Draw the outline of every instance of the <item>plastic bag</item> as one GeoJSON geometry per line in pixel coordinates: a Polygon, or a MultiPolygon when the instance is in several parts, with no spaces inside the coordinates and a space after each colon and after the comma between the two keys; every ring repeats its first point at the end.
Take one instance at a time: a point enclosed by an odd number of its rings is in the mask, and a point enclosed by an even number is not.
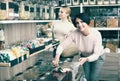
{"type": "Polygon", "coordinates": [[[73,80],[71,81],[87,81],[85,77],[84,72],[82,66],[79,65],[79,62],[74,62],[71,64],[72,72],[72,78],[73,80]]]}

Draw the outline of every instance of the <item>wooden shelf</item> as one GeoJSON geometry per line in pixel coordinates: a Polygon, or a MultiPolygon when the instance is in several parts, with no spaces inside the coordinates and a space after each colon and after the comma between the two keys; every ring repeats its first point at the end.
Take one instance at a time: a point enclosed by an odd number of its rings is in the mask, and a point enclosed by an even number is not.
{"type": "Polygon", "coordinates": [[[46,22],[56,22],[60,20],[2,20],[1,22],[0,20],[0,24],[4,24],[17,23],[33,23],[46,22]]]}
{"type": "MultiPolygon", "coordinates": [[[[111,5],[111,7],[116,6],[120,6],[120,4],[108,4],[98,5],[100,4],[96,5],[90,4],[86,5],[82,4],[84,8],[85,7],[108,7],[106,6],[110,7],[111,5]]],[[[80,5],[71,5],[68,7],[80,7],[80,5]]],[[[60,6],[56,6],[55,8],[60,8],[60,6]]]]}
{"type": "Polygon", "coordinates": [[[116,6],[120,6],[120,4],[104,4],[102,5],[83,5],[83,7],[108,7],[106,6],[110,7],[111,5],[111,7],[116,6]]]}
{"type": "Polygon", "coordinates": [[[94,27],[98,30],[103,30],[101,31],[108,30],[112,30],[110,31],[115,30],[120,30],[120,27],[115,28],[113,27],[110,28],[102,27],[97,28],[99,27],[94,27]]]}

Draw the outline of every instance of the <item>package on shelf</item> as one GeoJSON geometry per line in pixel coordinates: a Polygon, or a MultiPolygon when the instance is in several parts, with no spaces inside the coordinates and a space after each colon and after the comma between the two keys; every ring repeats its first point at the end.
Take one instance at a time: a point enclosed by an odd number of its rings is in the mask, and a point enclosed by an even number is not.
{"type": "Polygon", "coordinates": [[[107,21],[106,17],[102,16],[104,17],[96,17],[95,20],[95,27],[107,27],[107,21]]]}
{"type": "Polygon", "coordinates": [[[30,55],[31,54],[38,51],[43,50],[45,47],[44,43],[44,39],[42,38],[35,38],[37,39],[27,41],[25,45],[29,50],[30,55]]]}
{"type": "Polygon", "coordinates": [[[107,41],[106,45],[107,46],[105,47],[110,49],[110,52],[115,52],[116,53],[118,46],[118,40],[116,39],[111,40],[107,41]]]}
{"type": "Polygon", "coordinates": [[[46,24],[44,25],[45,24],[41,24],[37,25],[37,30],[38,32],[37,31],[38,38],[42,37],[46,37],[51,38],[52,36],[52,28],[51,27],[52,23],[50,22],[46,24]]]}
{"type": "Polygon", "coordinates": [[[40,46],[41,45],[39,41],[35,39],[36,40],[31,40],[32,44],[33,42],[34,47],[32,48],[36,48],[40,46]]]}
{"type": "Polygon", "coordinates": [[[107,27],[114,27],[112,28],[116,27],[114,28],[118,27],[118,18],[116,17],[111,17],[107,18],[107,27]]]}
{"type": "Polygon", "coordinates": [[[93,19],[92,17],[90,20],[90,27],[94,27],[95,21],[94,17],[93,19]]]}

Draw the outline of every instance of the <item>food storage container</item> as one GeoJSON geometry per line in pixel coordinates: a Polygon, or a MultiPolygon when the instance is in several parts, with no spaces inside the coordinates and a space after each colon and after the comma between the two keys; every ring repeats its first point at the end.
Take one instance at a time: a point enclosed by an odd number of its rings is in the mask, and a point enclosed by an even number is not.
{"type": "Polygon", "coordinates": [[[81,0],[72,0],[72,4],[75,5],[79,5],[80,1],[81,0]]]}
{"type": "Polygon", "coordinates": [[[110,0],[110,4],[116,4],[116,0],[110,0]]]}
{"type": "Polygon", "coordinates": [[[18,21],[19,17],[19,8],[18,4],[15,4],[14,7],[14,19],[16,20],[17,19],[18,21]]]}
{"type": "Polygon", "coordinates": [[[43,9],[42,16],[43,14],[43,19],[48,20],[49,18],[49,6],[45,5],[43,9]]]}
{"type": "Polygon", "coordinates": [[[86,5],[90,4],[89,3],[89,1],[87,0],[83,0],[83,4],[86,5]]]}
{"type": "Polygon", "coordinates": [[[0,3],[0,20],[5,20],[7,17],[6,4],[7,3],[1,2],[0,3]]]}
{"type": "Polygon", "coordinates": [[[36,14],[35,18],[36,20],[40,19],[40,7],[38,6],[36,6],[36,14]]]}
{"type": "Polygon", "coordinates": [[[96,4],[96,0],[89,0],[89,4],[95,5],[96,4]]]}
{"type": "Polygon", "coordinates": [[[103,3],[103,0],[97,0],[97,4],[100,5],[104,4],[103,3]]]}
{"type": "Polygon", "coordinates": [[[120,4],[120,0],[117,0],[117,4],[120,4]]]}
{"type": "Polygon", "coordinates": [[[104,0],[103,3],[105,4],[109,4],[109,0],[104,0]]]}
{"type": "Polygon", "coordinates": [[[71,0],[66,0],[65,3],[67,5],[71,5],[72,4],[71,0]]]}
{"type": "Polygon", "coordinates": [[[25,1],[21,1],[23,2],[20,2],[19,15],[19,19],[24,19],[22,20],[26,19],[30,19],[30,12],[29,9],[30,11],[29,7],[30,9],[29,5],[29,3],[28,5],[25,1]]]}
{"type": "Polygon", "coordinates": [[[34,11],[34,7],[32,5],[30,8],[30,19],[33,20],[35,16],[34,11]]]}
{"type": "Polygon", "coordinates": [[[7,0],[5,1],[6,3],[7,15],[7,19],[10,20],[14,19],[14,4],[12,0],[7,0]]]}
{"type": "Polygon", "coordinates": [[[55,19],[55,14],[54,10],[54,8],[55,10],[54,5],[51,4],[49,7],[49,19],[55,19]]]}

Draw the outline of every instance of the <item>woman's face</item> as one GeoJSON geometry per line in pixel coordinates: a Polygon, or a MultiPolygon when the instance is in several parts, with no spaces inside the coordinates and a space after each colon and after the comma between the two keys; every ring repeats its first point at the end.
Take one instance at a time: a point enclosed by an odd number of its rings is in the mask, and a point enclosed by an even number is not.
{"type": "Polygon", "coordinates": [[[65,9],[64,8],[60,8],[59,13],[60,14],[58,14],[60,19],[64,19],[67,18],[68,14],[67,14],[65,9]]]}
{"type": "Polygon", "coordinates": [[[81,20],[82,19],[76,18],[75,22],[76,26],[76,27],[80,29],[80,31],[84,31],[86,28],[86,23],[81,20]]]}

